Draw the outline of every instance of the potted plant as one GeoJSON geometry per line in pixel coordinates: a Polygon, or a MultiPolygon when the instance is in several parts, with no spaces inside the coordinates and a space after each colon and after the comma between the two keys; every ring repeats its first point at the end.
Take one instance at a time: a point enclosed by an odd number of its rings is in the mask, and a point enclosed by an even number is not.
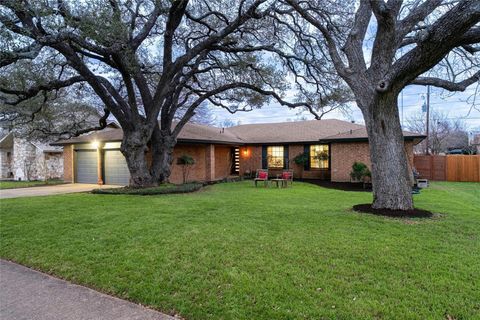
{"type": "Polygon", "coordinates": [[[308,153],[304,152],[303,152],[294,157],[291,161],[292,161],[302,169],[301,177],[303,177],[303,173],[306,165],[308,165],[309,160],[309,156],[308,153]]]}

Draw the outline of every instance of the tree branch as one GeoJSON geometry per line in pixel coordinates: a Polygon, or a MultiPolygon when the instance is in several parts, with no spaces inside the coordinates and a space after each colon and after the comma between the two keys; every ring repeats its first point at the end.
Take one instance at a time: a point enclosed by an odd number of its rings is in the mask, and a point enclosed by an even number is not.
{"type": "Polygon", "coordinates": [[[24,48],[19,49],[11,52],[5,51],[0,52],[0,68],[16,62],[23,59],[29,59],[31,60],[36,58],[40,52],[43,46],[35,42],[30,45],[24,48]]]}
{"type": "Polygon", "coordinates": [[[458,82],[454,82],[438,78],[430,77],[420,77],[412,81],[411,84],[420,85],[430,85],[448,90],[449,91],[464,91],[469,86],[475,83],[480,81],[480,71],[477,71],[474,75],[462,81],[458,82]]]}
{"type": "Polygon", "coordinates": [[[7,94],[16,95],[18,98],[14,101],[6,101],[3,103],[11,105],[16,105],[24,101],[34,97],[39,93],[43,91],[46,92],[56,90],[70,86],[73,84],[81,82],[86,81],[82,76],[75,76],[65,80],[54,80],[44,84],[40,84],[29,88],[26,90],[19,90],[0,87],[0,92],[7,94]]]}
{"type": "Polygon", "coordinates": [[[321,32],[326,41],[331,59],[332,59],[334,66],[340,76],[345,77],[349,77],[345,69],[345,65],[342,60],[339,54],[337,46],[333,37],[329,30],[324,26],[322,22],[318,20],[314,17],[306,10],[295,0],[285,0],[291,6],[306,20],[321,32]]]}

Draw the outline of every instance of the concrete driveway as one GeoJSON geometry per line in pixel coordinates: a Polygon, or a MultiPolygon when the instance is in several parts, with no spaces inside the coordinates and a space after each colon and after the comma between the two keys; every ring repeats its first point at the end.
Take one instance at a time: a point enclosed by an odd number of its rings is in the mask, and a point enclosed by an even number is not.
{"type": "Polygon", "coordinates": [[[103,294],[94,290],[67,282],[33,270],[17,264],[0,259],[0,308],[0,320],[18,320],[22,319],[39,320],[166,320],[175,320],[176,318],[146,308],[136,304],[103,294]]]}
{"type": "Polygon", "coordinates": [[[90,191],[94,189],[103,188],[117,188],[122,186],[114,185],[109,185],[87,184],[59,184],[61,185],[43,186],[33,187],[12,189],[8,189],[0,190],[0,199],[24,197],[42,196],[64,194],[71,193],[86,192],[90,191]]]}

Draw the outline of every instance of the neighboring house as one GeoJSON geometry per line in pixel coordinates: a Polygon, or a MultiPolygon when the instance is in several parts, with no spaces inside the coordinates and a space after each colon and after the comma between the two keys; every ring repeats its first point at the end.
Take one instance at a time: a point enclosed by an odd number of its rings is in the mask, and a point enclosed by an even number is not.
{"type": "MultiPolygon", "coordinates": [[[[174,183],[182,183],[182,168],[177,163],[177,159],[183,155],[188,155],[194,158],[195,162],[190,172],[190,180],[195,181],[210,181],[221,180],[233,175],[243,175],[249,172],[254,173],[256,169],[269,168],[272,178],[286,168],[293,169],[295,178],[340,181],[350,181],[351,166],[356,161],[361,161],[370,166],[369,149],[366,128],[362,125],[339,120],[330,119],[307,121],[241,125],[228,128],[219,128],[189,123],[181,130],[175,150],[170,181],[174,183]],[[305,166],[296,165],[293,160],[298,154],[307,153],[309,161],[305,166]]],[[[64,179],[71,182],[84,183],[116,184],[125,185],[129,183],[129,174],[125,159],[119,149],[123,134],[122,129],[111,129],[55,143],[64,147],[64,179]]],[[[404,132],[406,150],[410,163],[413,164],[413,145],[424,139],[424,135],[404,132]]]]}
{"type": "Polygon", "coordinates": [[[23,138],[17,137],[11,131],[0,140],[0,179],[27,180],[63,179],[63,166],[63,152],[61,147],[56,147],[36,141],[29,141],[23,138]]]}
{"type": "Polygon", "coordinates": [[[472,142],[471,144],[476,152],[477,155],[480,155],[480,133],[475,133],[473,137],[472,142]]]}

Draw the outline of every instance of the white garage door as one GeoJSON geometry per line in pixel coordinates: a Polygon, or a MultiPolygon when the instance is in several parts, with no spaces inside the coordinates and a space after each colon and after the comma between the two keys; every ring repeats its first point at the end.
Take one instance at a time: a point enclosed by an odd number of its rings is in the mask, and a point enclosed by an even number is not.
{"type": "Polygon", "coordinates": [[[126,161],[123,155],[120,151],[116,150],[106,150],[104,160],[105,158],[105,184],[118,185],[129,185],[130,176],[126,161]]]}
{"type": "Polygon", "coordinates": [[[78,150],[74,153],[76,153],[76,162],[75,160],[76,168],[76,183],[89,183],[96,184],[98,181],[97,167],[98,163],[97,160],[97,152],[94,150],[78,150]]]}

